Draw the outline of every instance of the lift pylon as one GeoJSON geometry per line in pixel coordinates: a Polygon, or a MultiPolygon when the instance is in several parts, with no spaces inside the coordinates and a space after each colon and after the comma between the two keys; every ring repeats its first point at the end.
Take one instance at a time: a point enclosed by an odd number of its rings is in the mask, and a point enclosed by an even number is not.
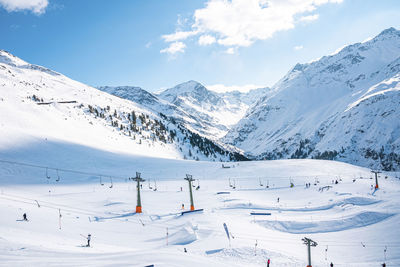
{"type": "Polygon", "coordinates": [[[318,245],[317,242],[314,241],[308,238],[305,237],[301,240],[303,241],[306,246],[307,244],[308,252],[308,263],[307,267],[312,267],[311,262],[311,246],[316,247],[318,245]]]}
{"type": "Polygon", "coordinates": [[[382,172],[375,170],[370,171],[375,174],[375,181],[376,183],[375,188],[378,189],[379,189],[378,180],[378,174],[382,172]]]}
{"type": "Polygon", "coordinates": [[[137,200],[136,213],[142,213],[142,209],[140,193],[140,182],[144,182],[145,180],[140,177],[142,173],[136,172],[136,176],[135,178],[131,178],[132,180],[137,181],[137,200]]]}
{"type": "Polygon", "coordinates": [[[192,182],[196,180],[192,178],[192,175],[186,174],[186,178],[183,178],[188,181],[189,185],[190,199],[191,207],[190,205],[190,210],[193,211],[195,210],[194,205],[193,199],[192,186],[192,182]]]}

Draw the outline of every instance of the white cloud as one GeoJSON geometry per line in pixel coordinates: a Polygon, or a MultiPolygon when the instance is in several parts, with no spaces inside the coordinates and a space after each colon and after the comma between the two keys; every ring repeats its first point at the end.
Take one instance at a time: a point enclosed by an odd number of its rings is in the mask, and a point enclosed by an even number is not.
{"type": "Polygon", "coordinates": [[[184,43],[180,42],[174,42],[170,44],[170,46],[164,49],[160,50],[160,53],[166,53],[172,55],[173,55],[179,52],[182,53],[184,53],[184,48],[185,50],[186,46],[184,43]]]}
{"type": "Polygon", "coordinates": [[[178,31],[172,34],[163,35],[162,38],[167,42],[173,42],[187,39],[187,38],[195,35],[199,32],[195,31],[178,31]]]}
{"type": "Polygon", "coordinates": [[[303,16],[299,19],[300,21],[309,22],[316,20],[320,17],[319,16],[318,14],[314,14],[314,15],[303,16]]]}
{"type": "Polygon", "coordinates": [[[38,15],[42,14],[46,11],[45,10],[48,5],[48,0],[0,0],[0,5],[9,12],[28,10],[38,15]]]}
{"type": "Polygon", "coordinates": [[[251,90],[252,89],[262,88],[266,86],[254,85],[255,84],[240,85],[233,85],[229,86],[221,84],[216,84],[214,85],[207,85],[206,88],[215,92],[221,93],[235,91],[243,92],[247,92],[251,90]]]}
{"type": "Polygon", "coordinates": [[[235,54],[235,48],[231,47],[225,50],[226,55],[227,54],[235,54]]]}
{"type": "Polygon", "coordinates": [[[216,42],[216,38],[214,36],[208,35],[202,35],[199,37],[198,44],[203,46],[210,45],[216,42]]]}
{"type": "Polygon", "coordinates": [[[301,45],[297,46],[295,46],[294,49],[295,50],[297,51],[302,49],[305,48],[301,45]]]}
{"type": "Polygon", "coordinates": [[[318,14],[314,14],[310,15],[310,12],[314,12],[319,6],[330,3],[340,3],[344,0],[207,0],[205,7],[194,11],[193,22],[189,31],[185,31],[181,28],[176,33],[163,36],[164,40],[168,42],[183,40],[191,36],[199,35],[198,44],[203,45],[205,36],[213,36],[218,44],[223,46],[238,47],[246,47],[251,45],[258,40],[264,40],[272,37],[276,32],[283,31],[295,28],[296,24],[305,21],[313,21],[318,19],[318,14]]]}

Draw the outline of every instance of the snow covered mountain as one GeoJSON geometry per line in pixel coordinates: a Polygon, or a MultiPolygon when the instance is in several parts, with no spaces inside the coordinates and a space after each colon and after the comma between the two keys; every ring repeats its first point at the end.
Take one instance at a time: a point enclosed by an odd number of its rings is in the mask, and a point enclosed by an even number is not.
{"type": "Polygon", "coordinates": [[[381,168],[388,170],[400,169],[400,31],[390,27],[371,40],[347,46],[336,53],[305,64],[297,64],[263,97],[251,108],[240,122],[230,130],[223,140],[246,151],[250,157],[261,159],[296,158],[313,158],[334,159],[365,166],[381,168]]]}
{"type": "Polygon", "coordinates": [[[240,103],[237,105],[231,105],[216,93],[209,90],[201,84],[195,81],[188,81],[166,90],[160,93],[159,97],[175,105],[189,114],[196,114],[196,118],[201,122],[202,129],[196,129],[206,136],[212,136],[217,139],[225,135],[229,128],[237,122],[244,114],[243,110],[246,108],[240,103]]]}
{"type": "Polygon", "coordinates": [[[201,84],[195,81],[189,81],[166,90],[156,95],[148,92],[140,87],[126,86],[110,87],[112,86],[103,86],[97,88],[103,91],[132,101],[156,112],[162,113],[173,118],[183,124],[189,129],[201,135],[218,142],[218,139],[225,135],[231,127],[237,123],[245,114],[247,110],[259,97],[267,92],[269,88],[262,88],[251,90],[247,93],[243,93],[236,91],[224,93],[217,93],[208,89],[201,84]]]}
{"type": "Polygon", "coordinates": [[[63,75],[40,66],[30,64],[0,49],[0,114],[4,114],[0,118],[0,149],[7,150],[22,146],[48,146],[57,147],[61,151],[67,147],[79,146],[83,149],[98,149],[113,152],[167,158],[206,160],[218,161],[223,160],[244,159],[242,155],[227,150],[221,146],[193,132],[184,125],[165,115],[146,108],[146,106],[156,102],[157,98],[142,90],[136,90],[136,97],[142,100],[142,105],[114,96],[70,79],[63,75]]]}

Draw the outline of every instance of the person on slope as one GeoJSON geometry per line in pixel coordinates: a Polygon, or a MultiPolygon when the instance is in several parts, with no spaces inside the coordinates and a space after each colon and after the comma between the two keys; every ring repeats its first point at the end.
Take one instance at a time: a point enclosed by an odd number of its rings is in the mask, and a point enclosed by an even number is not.
{"type": "Polygon", "coordinates": [[[23,214],[23,219],[24,221],[28,221],[26,213],[23,214]]]}
{"type": "Polygon", "coordinates": [[[270,259],[268,259],[267,262],[267,267],[270,267],[270,259]]]}
{"type": "Polygon", "coordinates": [[[91,235],[92,234],[88,234],[87,239],[87,245],[85,246],[90,247],[91,235]]]}
{"type": "Polygon", "coordinates": [[[331,261],[330,267],[333,267],[334,266],[332,262],[331,261]]]}

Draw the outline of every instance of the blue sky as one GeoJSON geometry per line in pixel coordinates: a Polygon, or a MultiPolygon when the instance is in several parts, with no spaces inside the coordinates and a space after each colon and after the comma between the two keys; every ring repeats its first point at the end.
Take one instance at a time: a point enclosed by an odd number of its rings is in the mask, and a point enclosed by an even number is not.
{"type": "Polygon", "coordinates": [[[347,44],[362,41],[389,27],[400,29],[400,6],[398,0],[301,0],[170,0],[118,0],[114,1],[92,0],[79,1],[43,0],[0,0],[0,47],[29,62],[48,67],[89,85],[135,85],[151,91],[167,88],[188,80],[196,80],[206,85],[243,86],[248,85],[271,86],[298,62],[304,63],[330,53],[347,44]]]}

